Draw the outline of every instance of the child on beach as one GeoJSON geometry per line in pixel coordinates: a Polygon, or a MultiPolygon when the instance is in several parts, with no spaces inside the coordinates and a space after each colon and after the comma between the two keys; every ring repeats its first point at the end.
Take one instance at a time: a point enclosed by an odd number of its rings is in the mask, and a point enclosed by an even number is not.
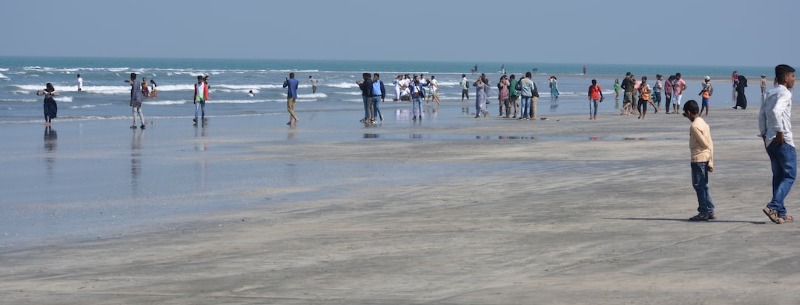
{"type": "Polygon", "coordinates": [[[700,93],[700,94],[702,98],[702,102],[700,111],[701,115],[705,109],[705,116],[708,116],[709,106],[709,101],[710,97],[713,93],[713,87],[710,82],[710,78],[709,76],[705,76],[705,80],[704,81],[701,85],[702,85],[702,89],[700,93]]]}
{"type": "Polygon", "coordinates": [[[57,106],[54,96],[58,96],[59,94],[51,83],[47,83],[45,89],[36,91],[37,96],[44,96],[44,108],[45,126],[51,126],[51,119],[57,117],[57,106]]]}
{"type": "Polygon", "coordinates": [[[683,115],[691,121],[689,143],[691,155],[691,164],[692,183],[697,196],[698,202],[698,214],[690,218],[689,221],[707,221],[711,219],[716,219],[713,202],[712,202],[708,188],[708,173],[713,172],[713,142],[711,138],[710,129],[706,122],[701,118],[699,108],[696,101],[690,100],[685,103],[683,108],[684,112],[683,115]]]}

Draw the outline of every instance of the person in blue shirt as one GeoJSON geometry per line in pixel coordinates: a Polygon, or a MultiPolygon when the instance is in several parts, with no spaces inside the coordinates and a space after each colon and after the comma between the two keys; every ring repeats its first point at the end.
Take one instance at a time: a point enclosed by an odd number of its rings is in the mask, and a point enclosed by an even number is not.
{"type": "Polygon", "coordinates": [[[288,121],[286,125],[290,125],[296,124],[299,120],[296,115],[294,110],[297,97],[297,90],[299,82],[295,77],[294,73],[290,73],[288,77],[283,84],[283,89],[288,87],[287,96],[287,109],[290,115],[289,123],[288,121]]]}
{"type": "Polygon", "coordinates": [[[374,73],[373,75],[372,90],[371,95],[372,93],[373,111],[373,119],[378,118],[383,122],[383,117],[380,111],[379,106],[380,102],[384,101],[386,93],[385,86],[378,73],[374,73]]]}

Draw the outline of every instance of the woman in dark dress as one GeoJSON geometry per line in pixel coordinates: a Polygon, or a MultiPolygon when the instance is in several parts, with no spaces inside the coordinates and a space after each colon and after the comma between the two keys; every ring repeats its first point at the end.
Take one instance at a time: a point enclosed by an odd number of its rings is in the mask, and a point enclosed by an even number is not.
{"type": "Polygon", "coordinates": [[[745,93],[745,87],[747,87],[747,82],[746,78],[742,75],[738,75],[738,82],[736,85],[736,90],[737,94],[736,105],[732,108],[736,109],[737,107],[741,107],[742,109],[746,109],[747,105],[747,101],[745,93]]]}
{"type": "Polygon", "coordinates": [[[45,126],[51,126],[51,119],[56,118],[57,116],[57,104],[53,97],[59,95],[51,83],[46,83],[46,89],[37,91],[37,96],[45,95],[44,102],[44,107],[45,126]]]}

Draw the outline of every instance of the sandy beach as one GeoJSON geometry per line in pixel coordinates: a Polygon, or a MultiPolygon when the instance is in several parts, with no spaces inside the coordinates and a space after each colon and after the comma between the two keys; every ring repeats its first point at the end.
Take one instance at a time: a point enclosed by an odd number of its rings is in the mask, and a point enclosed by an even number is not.
{"type": "MultiPolygon", "coordinates": [[[[57,138],[43,134],[40,124],[0,125],[3,192],[0,250],[0,299],[7,304],[666,304],[797,304],[800,300],[800,224],[774,225],[760,212],[770,198],[770,163],[756,131],[757,100],[747,110],[713,107],[708,121],[715,141],[715,167],[709,185],[719,219],[705,223],[687,222],[696,212],[697,202],[690,178],[688,139],[689,121],[681,116],[648,113],[646,119],[602,113],[595,122],[582,115],[543,112],[548,120],[522,121],[495,118],[473,119],[463,108],[474,110],[474,103],[447,102],[419,124],[409,121],[410,104],[382,105],[387,120],[377,128],[358,125],[359,110],[317,112],[299,107],[300,123],[295,129],[284,125],[287,116],[211,117],[206,127],[192,127],[189,119],[160,119],[143,131],[131,131],[124,120],[54,122],[57,138]]],[[[798,215],[797,189],[786,200],[790,214],[798,215]]],[[[600,109],[612,113],[613,96],[600,109]]],[[[542,100],[539,110],[547,110],[549,103],[542,100]]]]}

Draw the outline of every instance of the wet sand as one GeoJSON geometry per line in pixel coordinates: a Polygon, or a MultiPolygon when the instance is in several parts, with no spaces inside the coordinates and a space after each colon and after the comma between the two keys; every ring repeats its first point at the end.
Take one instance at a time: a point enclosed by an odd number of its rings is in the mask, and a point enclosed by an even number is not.
{"type": "MultiPolygon", "coordinates": [[[[64,200],[81,213],[113,213],[130,221],[109,222],[100,216],[95,227],[63,237],[52,232],[35,241],[5,242],[0,251],[0,297],[10,304],[796,304],[800,295],[800,255],[796,250],[800,237],[797,223],[774,225],[760,211],[770,197],[770,164],[757,135],[755,104],[745,111],[713,108],[709,119],[717,153],[709,187],[720,219],[706,223],[691,223],[685,220],[696,213],[697,202],[689,178],[688,121],[679,115],[648,114],[646,120],[607,114],[592,122],[585,115],[548,115],[549,120],[528,122],[490,118],[477,120],[457,114],[461,105],[453,102],[439,109],[440,115],[415,125],[399,114],[379,127],[366,128],[349,121],[329,119],[302,111],[297,129],[285,127],[283,118],[212,118],[205,136],[167,119],[148,129],[139,144],[129,130],[118,137],[110,130],[80,141],[73,139],[80,127],[60,124],[56,160],[47,164],[48,151],[39,134],[32,145],[23,136],[14,149],[3,149],[5,163],[39,164],[43,178],[69,184],[60,178],[79,169],[68,165],[87,158],[95,161],[80,163],[102,179],[125,186],[124,195],[113,189],[98,195],[70,195],[64,200]],[[119,166],[120,170],[107,173],[101,168],[119,166]]],[[[14,192],[3,204],[26,203],[25,193],[14,192]]],[[[798,214],[796,189],[786,203],[791,214],[798,214]]],[[[6,133],[31,126],[1,126],[6,133]]],[[[43,221],[57,222],[67,217],[44,217],[43,221]]],[[[91,133],[94,124],[84,124],[83,133],[91,133]]],[[[54,206],[40,211],[62,211],[64,207],[54,206]]],[[[45,206],[46,196],[34,201],[45,206]]]]}

